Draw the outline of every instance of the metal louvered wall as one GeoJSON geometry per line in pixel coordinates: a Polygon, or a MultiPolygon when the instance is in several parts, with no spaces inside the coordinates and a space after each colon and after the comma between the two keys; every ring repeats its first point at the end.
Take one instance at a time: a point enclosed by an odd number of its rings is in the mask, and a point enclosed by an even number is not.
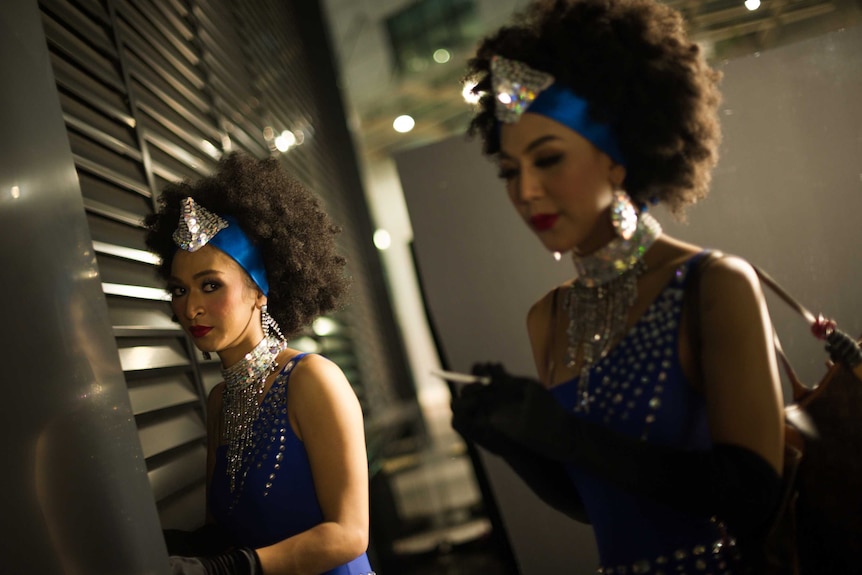
{"type": "MultiPolygon", "coordinates": [[[[359,395],[369,428],[391,432],[392,413],[405,413],[403,405],[416,403],[371,237],[371,227],[335,81],[317,2],[198,0],[40,0],[44,27],[111,319],[152,487],[164,527],[194,528],[204,519],[205,397],[220,378],[217,361],[205,361],[171,317],[166,294],[154,271],[155,258],[145,250],[141,219],[153,210],[158,192],[165,183],[209,174],[222,154],[236,149],[261,158],[274,153],[272,134],[291,130],[301,143],[280,157],[291,170],[321,196],[332,218],[344,228],[340,246],[354,283],[349,307],[332,317],[334,328],[321,335],[309,331],[293,344],[303,349],[320,351],[341,365],[359,395]]],[[[372,453],[380,441],[377,432],[368,436],[372,453]]]]}

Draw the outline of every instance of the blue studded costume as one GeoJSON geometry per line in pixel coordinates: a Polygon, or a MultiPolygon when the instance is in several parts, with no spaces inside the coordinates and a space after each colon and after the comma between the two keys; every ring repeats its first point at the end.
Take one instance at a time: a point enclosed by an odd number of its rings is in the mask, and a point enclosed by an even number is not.
{"type": "MultiPolygon", "coordinates": [[[[703,254],[699,254],[680,266],[669,283],[623,339],[589,371],[588,409],[578,404],[578,377],[553,387],[551,391],[561,405],[584,419],[603,425],[619,433],[645,441],[685,450],[706,450],[711,448],[704,397],[686,381],[678,356],[678,339],[684,292],[689,270],[703,254]]],[[[599,572],[609,575],[648,573],[723,573],[732,571],[736,550],[722,525],[713,518],[686,513],[618,488],[572,463],[566,468],[582,499],[594,530],[602,566],[599,572]]]]}
{"type": "MultiPolygon", "coordinates": [[[[236,545],[257,548],[268,546],[310,529],[324,521],[316,493],[305,447],[292,430],[287,416],[287,389],[291,372],[296,365],[307,354],[299,354],[286,364],[273,383],[262,403],[259,415],[254,424],[254,448],[243,455],[242,478],[235,493],[231,493],[227,465],[227,445],[217,448],[214,472],[210,485],[209,502],[210,509],[217,522],[229,535],[236,545]]],[[[369,575],[373,573],[365,553],[348,563],[329,571],[323,575],[369,575]]]]}

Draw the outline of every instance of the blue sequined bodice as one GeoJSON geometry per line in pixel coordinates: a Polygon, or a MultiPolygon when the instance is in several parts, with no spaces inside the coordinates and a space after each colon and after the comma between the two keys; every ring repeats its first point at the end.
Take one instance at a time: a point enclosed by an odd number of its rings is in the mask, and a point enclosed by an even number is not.
{"type": "MultiPolygon", "coordinates": [[[[254,424],[254,442],[252,448],[243,454],[242,477],[235,492],[231,494],[227,466],[227,445],[220,446],[216,452],[215,466],[209,492],[209,508],[217,523],[228,532],[235,544],[255,548],[268,546],[310,529],[324,521],[316,493],[307,453],[302,442],[294,433],[288,420],[287,403],[287,392],[290,375],[294,367],[307,354],[299,354],[289,361],[273,382],[261,405],[259,414],[254,424]]],[[[366,575],[372,573],[366,554],[351,561],[323,575],[366,575]]]]}
{"type": "MultiPolygon", "coordinates": [[[[634,438],[683,450],[705,450],[711,447],[704,398],[690,384],[683,373],[678,354],[680,322],[688,272],[700,256],[696,256],[677,268],[670,282],[621,341],[591,369],[587,389],[589,397],[586,408],[579,402],[578,378],[568,380],[550,390],[562,405],[580,417],[634,438]]],[[[683,512],[618,488],[575,465],[570,465],[568,471],[581,496],[594,529],[604,573],[681,573],[724,572],[730,568],[730,555],[722,529],[714,519],[683,512]]]]}

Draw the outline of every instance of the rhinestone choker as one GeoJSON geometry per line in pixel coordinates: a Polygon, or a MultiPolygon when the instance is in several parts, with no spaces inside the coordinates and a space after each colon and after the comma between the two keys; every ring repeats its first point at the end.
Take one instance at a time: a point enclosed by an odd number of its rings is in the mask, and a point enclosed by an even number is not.
{"type": "Polygon", "coordinates": [[[265,337],[239,361],[227,368],[221,369],[226,386],[223,397],[224,409],[223,421],[228,448],[227,461],[227,469],[230,479],[230,487],[232,494],[236,489],[243,459],[253,442],[253,424],[257,416],[267,377],[278,370],[277,355],[286,348],[286,342],[272,337],[265,337]]]}
{"type": "Polygon", "coordinates": [[[637,229],[628,241],[618,236],[597,252],[584,257],[573,256],[577,277],[568,291],[565,303],[569,315],[567,361],[567,367],[574,367],[581,352],[581,364],[578,382],[579,401],[575,410],[589,411],[589,374],[591,367],[608,353],[611,347],[624,333],[630,308],[637,299],[637,279],[647,269],[642,257],[661,233],[661,225],[648,213],[640,213],[638,217],[637,229]]]}

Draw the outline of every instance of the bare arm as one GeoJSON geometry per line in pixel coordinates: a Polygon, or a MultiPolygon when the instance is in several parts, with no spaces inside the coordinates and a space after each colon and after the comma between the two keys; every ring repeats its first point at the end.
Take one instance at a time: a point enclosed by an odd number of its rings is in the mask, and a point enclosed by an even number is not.
{"type": "Polygon", "coordinates": [[[257,550],[265,575],[316,575],[354,559],[366,550],[368,542],[368,470],[362,413],[356,396],[340,369],[333,363],[319,356],[309,355],[296,367],[290,381],[288,404],[294,406],[298,434],[307,451],[315,487],[324,518],[323,522],[309,530],[275,544],[257,550]]]}
{"type": "Polygon", "coordinates": [[[728,444],[743,447],[758,455],[770,464],[776,472],[781,473],[783,453],[783,426],[781,389],[774,350],[772,328],[763,294],[757,277],[751,266],[739,258],[725,257],[714,262],[703,270],[700,292],[701,342],[700,352],[703,389],[706,400],[711,437],[715,444],[728,444]]]}

